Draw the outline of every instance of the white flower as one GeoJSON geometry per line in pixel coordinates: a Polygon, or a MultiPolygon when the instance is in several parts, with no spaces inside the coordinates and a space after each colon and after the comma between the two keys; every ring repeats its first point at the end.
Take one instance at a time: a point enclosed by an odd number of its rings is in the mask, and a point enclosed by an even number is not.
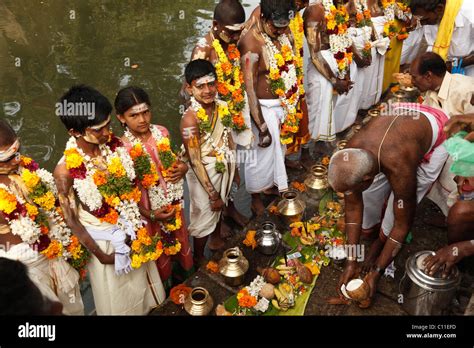
{"type": "Polygon", "coordinates": [[[121,162],[127,174],[128,178],[132,181],[136,178],[136,174],[134,169],[134,165],[133,161],[126,148],[124,147],[117,147],[116,151],[121,162]]]}
{"type": "Polygon", "coordinates": [[[247,288],[251,296],[257,297],[260,291],[265,284],[266,283],[263,277],[259,275],[253,280],[247,288]]]}
{"type": "Polygon", "coordinates": [[[75,179],[73,186],[81,202],[87,206],[91,211],[98,209],[102,206],[102,202],[103,200],[102,196],[94,182],[94,181],[91,175],[87,175],[85,179],[75,179]]]}
{"type": "Polygon", "coordinates": [[[38,241],[38,240],[41,235],[41,231],[39,227],[31,218],[21,216],[17,219],[11,220],[10,225],[11,230],[12,234],[19,236],[22,240],[24,242],[28,244],[33,244],[38,241]]]}
{"type": "Polygon", "coordinates": [[[55,197],[58,194],[53,175],[48,171],[44,169],[38,169],[35,173],[38,175],[41,180],[46,186],[54,195],[55,197]]]}
{"type": "Polygon", "coordinates": [[[268,310],[269,304],[269,300],[265,299],[267,298],[262,297],[257,303],[254,307],[257,311],[264,312],[265,312],[268,310]]]}

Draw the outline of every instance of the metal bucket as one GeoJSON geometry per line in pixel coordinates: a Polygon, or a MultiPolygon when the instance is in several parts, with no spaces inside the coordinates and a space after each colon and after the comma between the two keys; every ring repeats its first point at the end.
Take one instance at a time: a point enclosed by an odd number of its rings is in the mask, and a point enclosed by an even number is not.
{"type": "Polygon", "coordinates": [[[448,278],[443,278],[436,275],[430,276],[425,273],[421,267],[421,261],[428,255],[434,253],[431,251],[420,251],[408,258],[405,267],[405,273],[400,282],[399,287],[400,292],[403,296],[402,308],[408,313],[412,315],[443,315],[445,311],[450,305],[455,295],[461,279],[458,270],[455,266],[448,278]]]}

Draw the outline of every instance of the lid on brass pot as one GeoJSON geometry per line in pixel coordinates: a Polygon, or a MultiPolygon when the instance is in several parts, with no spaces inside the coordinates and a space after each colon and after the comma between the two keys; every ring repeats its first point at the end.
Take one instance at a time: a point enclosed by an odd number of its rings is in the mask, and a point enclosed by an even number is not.
{"type": "Polygon", "coordinates": [[[406,270],[407,274],[413,282],[424,289],[431,291],[448,291],[458,286],[460,282],[460,275],[456,266],[453,267],[449,276],[445,278],[441,277],[442,270],[431,276],[425,273],[423,262],[427,256],[434,254],[434,252],[425,250],[416,253],[408,258],[406,262],[406,270]]]}

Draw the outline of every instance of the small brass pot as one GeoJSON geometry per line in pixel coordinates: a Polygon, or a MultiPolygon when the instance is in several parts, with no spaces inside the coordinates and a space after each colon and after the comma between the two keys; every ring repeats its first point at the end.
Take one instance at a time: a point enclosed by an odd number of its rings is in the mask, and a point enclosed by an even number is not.
{"type": "Polygon", "coordinates": [[[287,223],[290,224],[294,222],[301,221],[303,216],[306,205],[304,201],[300,198],[298,193],[294,190],[288,190],[282,194],[282,200],[278,203],[277,207],[278,211],[284,218],[287,223]]]}
{"type": "Polygon", "coordinates": [[[233,248],[227,249],[224,253],[223,258],[219,262],[219,270],[220,274],[224,277],[224,280],[227,285],[235,287],[240,285],[244,282],[244,278],[247,271],[249,267],[249,262],[243,255],[241,251],[237,246],[233,248]]]}
{"type": "Polygon", "coordinates": [[[317,198],[321,198],[322,196],[329,186],[327,179],[327,168],[322,165],[313,165],[310,170],[310,173],[304,181],[304,183],[307,189],[308,193],[317,198]]]}
{"type": "Polygon", "coordinates": [[[208,315],[211,311],[214,305],[213,300],[209,293],[205,288],[201,287],[196,287],[192,289],[190,294],[186,299],[184,305],[186,312],[193,316],[204,316],[208,315]]]}

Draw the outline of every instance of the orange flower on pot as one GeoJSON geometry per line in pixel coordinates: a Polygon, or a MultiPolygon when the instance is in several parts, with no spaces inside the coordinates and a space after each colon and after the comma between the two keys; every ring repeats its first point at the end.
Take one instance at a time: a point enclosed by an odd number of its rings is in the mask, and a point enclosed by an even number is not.
{"type": "Polygon", "coordinates": [[[174,303],[178,305],[183,305],[186,298],[191,293],[192,289],[184,284],[179,284],[171,289],[170,292],[170,298],[173,302],[174,303]]]}

